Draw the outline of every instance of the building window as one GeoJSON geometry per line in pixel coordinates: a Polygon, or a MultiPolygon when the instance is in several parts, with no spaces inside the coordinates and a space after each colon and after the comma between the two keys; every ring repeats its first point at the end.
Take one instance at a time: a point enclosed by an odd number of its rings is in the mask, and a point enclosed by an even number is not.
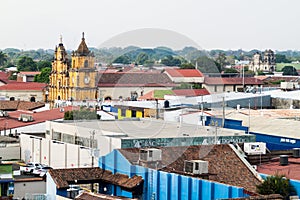
{"type": "Polygon", "coordinates": [[[199,163],[196,162],[195,165],[195,170],[199,170],[199,163]]]}
{"type": "Polygon", "coordinates": [[[121,116],[124,116],[125,118],[126,114],[126,109],[121,109],[121,116]]]}
{"type": "Polygon", "coordinates": [[[89,63],[88,64],[88,60],[85,60],[84,63],[84,67],[87,68],[89,63]]]}

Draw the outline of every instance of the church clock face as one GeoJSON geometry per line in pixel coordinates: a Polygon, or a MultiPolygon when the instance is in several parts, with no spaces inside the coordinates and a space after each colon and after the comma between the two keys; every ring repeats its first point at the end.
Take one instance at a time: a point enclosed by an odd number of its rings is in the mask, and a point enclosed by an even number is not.
{"type": "Polygon", "coordinates": [[[85,76],[84,81],[85,84],[89,84],[90,80],[91,79],[87,76],[85,76]]]}

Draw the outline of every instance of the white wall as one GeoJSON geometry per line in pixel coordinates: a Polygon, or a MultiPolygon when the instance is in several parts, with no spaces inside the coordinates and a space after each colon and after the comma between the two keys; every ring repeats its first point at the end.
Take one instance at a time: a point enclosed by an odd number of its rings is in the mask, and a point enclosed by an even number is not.
{"type": "Polygon", "coordinates": [[[30,181],[14,182],[14,198],[18,198],[21,199],[26,196],[24,195],[26,194],[45,194],[46,192],[46,182],[42,180],[40,181],[30,181]]]}
{"type": "Polygon", "coordinates": [[[20,153],[20,146],[18,143],[17,146],[12,146],[9,144],[8,143],[6,147],[1,147],[0,150],[0,158],[1,156],[3,160],[19,160],[21,158],[20,153]]]}
{"type": "Polygon", "coordinates": [[[46,184],[46,193],[49,199],[50,200],[55,200],[56,198],[56,185],[53,179],[48,172],[46,175],[47,176],[46,181],[47,179],[46,184]]]}
{"type": "MultiPolygon", "coordinates": [[[[11,131],[10,130],[6,130],[6,134],[7,136],[10,132],[14,135],[16,134],[14,133],[44,133],[46,128],[45,122],[40,123],[31,125],[25,126],[20,127],[11,129],[11,131]]],[[[0,131],[1,135],[4,135],[4,131],[2,131],[4,130],[0,131]]]]}
{"type": "MultiPolygon", "coordinates": [[[[33,137],[29,135],[24,134],[20,136],[21,154],[21,159],[26,162],[39,162],[50,166],[54,168],[67,168],[88,167],[92,167],[92,160],[91,149],[86,147],[82,147],[78,145],[71,144],[59,142],[38,137],[33,137]]],[[[98,166],[97,159],[94,159],[94,166],[98,166]]]]}

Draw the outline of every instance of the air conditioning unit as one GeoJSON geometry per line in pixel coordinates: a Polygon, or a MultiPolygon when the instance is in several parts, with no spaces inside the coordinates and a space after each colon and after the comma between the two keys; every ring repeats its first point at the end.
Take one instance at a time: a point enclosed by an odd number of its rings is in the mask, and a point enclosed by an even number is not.
{"type": "Polygon", "coordinates": [[[139,160],[144,161],[161,161],[161,157],[162,151],[159,149],[151,148],[147,148],[149,149],[141,149],[139,153],[139,160]]]}
{"type": "Polygon", "coordinates": [[[26,122],[30,122],[33,121],[33,116],[32,115],[22,114],[21,114],[18,119],[20,121],[26,122]]]}
{"type": "Polygon", "coordinates": [[[244,143],[244,152],[245,152],[249,155],[253,155],[266,154],[266,143],[260,142],[253,142],[251,143],[244,143]]]}
{"type": "Polygon", "coordinates": [[[198,160],[186,160],[184,163],[184,172],[195,174],[207,174],[208,172],[208,161],[198,160]]]}

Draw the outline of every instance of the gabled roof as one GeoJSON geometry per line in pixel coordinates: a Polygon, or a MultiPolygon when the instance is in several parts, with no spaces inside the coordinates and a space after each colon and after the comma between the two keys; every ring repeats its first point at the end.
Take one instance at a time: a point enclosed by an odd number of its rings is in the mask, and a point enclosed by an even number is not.
{"type": "Polygon", "coordinates": [[[45,106],[45,104],[41,102],[37,102],[19,101],[8,101],[4,100],[6,101],[0,101],[0,110],[8,111],[19,110],[32,110],[45,106]]]}
{"type": "MultiPolygon", "coordinates": [[[[206,145],[178,147],[159,147],[162,151],[162,164],[163,168],[161,170],[169,172],[184,174],[184,164],[185,160],[201,160],[208,161],[209,180],[236,186],[242,187],[251,192],[252,193],[256,193],[256,185],[261,183],[256,177],[240,159],[230,147],[229,145],[225,144],[218,145],[206,145]]],[[[131,164],[136,164],[139,158],[139,148],[130,148],[128,149],[118,149],[131,164]]]]}
{"type": "MultiPolygon", "coordinates": [[[[222,78],[220,78],[222,77],[205,77],[204,83],[208,85],[242,85],[243,83],[243,78],[241,77],[222,78]]],[[[263,83],[264,82],[260,80],[252,77],[244,77],[244,84],[249,85],[262,85],[263,83]]]]}
{"type": "Polygon", "coordinates": [[[2,86],[0,86],[0,90],[15,91],[41,91],[45,88],[47,84],[43,83],[33,82],[13,82],[2,86]]]}
{"type": "Polygon", "coordinates": [[[171,87],[175,86],[167,75],[163,73],[148,73],[126,72],[118,72],[116,73],[101,73],[99,74],[100,78],[98,84],[99,87],[163,87],[168,86],[166,87],[171,87]]]}
{"type": "Polygon", "coordinates": [[[67,188],[68,188],[70,184],[74,184],[75,182],[73,181],[77,180],[78,183],[83,182],[87,183],[88,182],[102,181],[113,184],[119,186],[128,190],[131,190],[136,187],[142,184],[143,180],[141,176],[137,176],[137,175],[130,177],[126,176],[128,175],[121,174],[115,173],[117,174],[112,174],[112,172],[107,170],[104,170],[98,167],[94,167],[92,168],[80,168],[58,169],[53,169],[49,170],[49,173],[53,179],[58,189],[67,188]]]}
{"type": "Polygon", "coordinates": [[[199,70],[195,69],[165,69],[165,72],[169,74],[172,77],[203,77],[203,75],[199,70]]]}
{"type": "Polygon", "coordinates": [[[68,107],[64,107],[64,111],[63,111],[59,108],[43,111],[39,112],[25,111],[17,111],[9,112],[9,117],[0,117],[0,127],[4,127],[7,129],[11,129],[26,126],[35,124],[42,123],[48,120],[52,120],[63,119],[64,117],[64,112],[74,109],[73,107],[69,106],[68,107]],[[34,120],[35,121],[30,122],[26,122],[18,121],[18,116],[19,118],[20,114],[25,114],[32,115],[34,120]]]}

